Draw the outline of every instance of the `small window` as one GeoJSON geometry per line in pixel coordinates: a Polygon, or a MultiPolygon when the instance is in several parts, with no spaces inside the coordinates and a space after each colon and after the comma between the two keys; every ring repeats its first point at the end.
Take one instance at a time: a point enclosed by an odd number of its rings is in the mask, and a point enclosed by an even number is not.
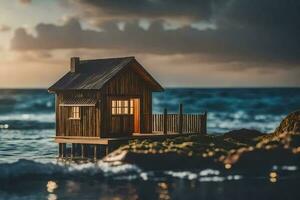
{"type": "Polygon", "coordinates": [[[132,115],[133,113],[133,100],[112,100],[112,115],[128,115],[128,114],[132,115]]]}
{"type": "Polygon", "coordinates": [[[69,118],[70,119],[80,119],[80,107],[78,106],[74,106],[72,107],[71,108],[69,118]]]}

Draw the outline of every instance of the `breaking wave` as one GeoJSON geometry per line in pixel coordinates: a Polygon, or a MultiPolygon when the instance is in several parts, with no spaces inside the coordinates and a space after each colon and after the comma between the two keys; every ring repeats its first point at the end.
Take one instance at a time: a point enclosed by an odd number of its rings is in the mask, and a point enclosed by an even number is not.
{"type": "Polygon", "coordinates": [[[197,179],[201,182],[205,182],[210,181],[214,182],[222,180],[238,180],[242,177],[237,175],[233,176],[231,175],[225,176],[221,175],[221,172],[217,170],[207,169],[199,171],[166,171],[158,175],[151,171],[144,171],[135,165],[129,164],[112,165],[112,164],[101,161],[94,163],[87,163],[79,164],[71,163],[65,164],[52,162],[48,163],[44,163],[31,160],[21,159],[12,163],[0,163],[0,182],[12,181],[33,180],[46,180],[51,179],[62,180],[66,179],[83,180],[93,179],[94,180],[110,179],[117,180],[131,180],[135,179],[146,180],[159,177],[193,180],[197,179]]]}
{"type": "Polygon", "coordinates": [[[38,162],[31,160],[22,159],[12,163],[0,163],[0,181],[13,180],[20,180],[28,178],[31,180],[40,179],[54,178],[59,179],[69,178],[79,179],[98,178],[98,179],[111,177],[115,178],[126,177],[133,177],[131,176],[139,177],[142,171],[141,169],[134,165],[126,164],[116,166],[100,161],[96,163],[73,164],[51,163],[44,163],[38,162]]]}

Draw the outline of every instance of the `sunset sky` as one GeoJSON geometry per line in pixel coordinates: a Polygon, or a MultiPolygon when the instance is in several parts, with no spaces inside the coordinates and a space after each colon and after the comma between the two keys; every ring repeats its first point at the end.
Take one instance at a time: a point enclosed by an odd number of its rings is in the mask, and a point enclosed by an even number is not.
{"type": "Polygon", "coordinates": [[[69,59],[73,56],[79,56],[83,59],[92,59],[110,57],[135,56],[144,67],[166,87],[255,87],[300,86],[300,1],[294,0],[127,0],[30,0],[0,0],[0,88],[46,88],[54,82],[69,70],[69,59]]]}

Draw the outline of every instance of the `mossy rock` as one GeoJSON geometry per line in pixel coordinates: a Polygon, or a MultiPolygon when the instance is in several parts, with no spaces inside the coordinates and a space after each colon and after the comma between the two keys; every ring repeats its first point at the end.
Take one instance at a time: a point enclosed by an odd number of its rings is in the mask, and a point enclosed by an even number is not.
{"type": "Polygon", "coordinates": [[[290,114],[285,118],[282,121],[277,129],[275,130],[274,135],[279,135],[279,134],[287,132],[290,133],[300,132],[300,111],[296,111],[290,114]]]}

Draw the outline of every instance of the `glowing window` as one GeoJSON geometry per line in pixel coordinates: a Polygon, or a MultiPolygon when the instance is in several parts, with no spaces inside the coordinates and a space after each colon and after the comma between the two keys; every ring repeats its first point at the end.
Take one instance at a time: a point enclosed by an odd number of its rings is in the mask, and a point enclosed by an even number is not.
{"type": "Polygon", "coordinates": [[[133,113],[133,106],[134,108],[133,100],[112,100],[112,115],[128,115],[128,114],[132,115],[133,113]]]}
{"type": "Polygon", "coordinates": [[[80,119],[80,107],[78,106],[74,106],[72,107],[71,108],[69,118],[70,119],[80,119]]]}

